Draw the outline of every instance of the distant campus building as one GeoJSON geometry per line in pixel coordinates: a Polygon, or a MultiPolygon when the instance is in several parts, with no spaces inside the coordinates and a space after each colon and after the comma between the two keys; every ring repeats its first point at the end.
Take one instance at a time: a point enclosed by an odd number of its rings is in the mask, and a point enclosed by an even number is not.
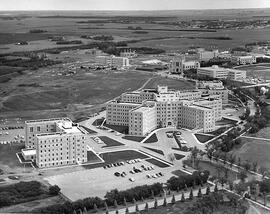
{"type": "Polygon", "coordinates": [[[129,59],[125,57],[118,57],[111,55],[113,56],[96,56],[96,62],[98,65],[105,66],[120,68],[124,67],[128,67],[130,65],[129,63],[129,59]]]}
{"type": "Polygon", "coordinates": [[[219,79],[228,79],[237,81],[242,80],[246,78],[246,71],[243,70],[231,69],[220,67],[216,65],[211,66],[213,67],[207,67],[199,68],[197,71],[198,76],[206,76],[219,79]]]}
{"type": "Polygon", "coordinates": [[[249,56],[233,56],[232,58],[232,62],[238,65],[241,65],[252,64],[256,63],[256,57],[252,55],[247,55],[249,56]]]}
{"type": "Polygon", "coordinates": [[[170,64],[170,72],[173,73],[177,73],[181,75],[183,75],[183,72],[192,69],[197,69],[201,66],[200,65],[199,61],[194,60],[186,61],[185,56],[184,55],[177,57],[173,58],[173,59],[170,64]]]}
{"type": "Polygon", "coordinates": [[[121,50],[120,57],[129,58],[133,58],[137,57],[137,54],[135,50],[133,51],[130,49],[126,49],[122,51],[121,50]]]}
{"type": "Polygon", "coordinates": [[[57,118],[53,119],[31,120],[25,122],[26,141],[25,143],[26,149],[22,150],[22,153],[25,158],[30,155],[34,156],[36,163],[39,168],[54,167],[75,164],[79,164],[87,162],[86,138],[87,134],[85,130],[78,125],[73,123],[70,119],[66,118],[57,118]]]}
{"type": "Polygon", "coordinates": [[[159,127],[165,127],[172,126],[200,130],[204,132],[209,132],[215,130],[215,121],[220,120],[221,119],[222,103],[228,103],[228,91],[225,89],[219,90],[220,92],[209,94],[207,89],[184,91],[180,91],[168,90],[167,86],[158,86],[158,89],[146,89],[141,91],[129,92],[122,94],[120,98],[112,101],[107,104],[106,123],[112,125],[118,125],[129,126],[129,135],[144,136],[159,127]]]}

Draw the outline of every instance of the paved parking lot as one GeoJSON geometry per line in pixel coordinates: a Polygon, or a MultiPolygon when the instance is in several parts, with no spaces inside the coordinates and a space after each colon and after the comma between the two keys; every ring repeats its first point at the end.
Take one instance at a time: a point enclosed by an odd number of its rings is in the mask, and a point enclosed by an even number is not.
{"type": "Polygon", "coordinates": [[[150,163],[144,160],[143,159],[140,163],[130,164],[125,163],[125,165],[105,169],[103,168],[99,168],[88,170],[74,172],[46,178],[49,183],[53,185],[57,185],[61,188],[61,192],[67,197],[73,201],[84,198],[97,196],[103,198],[107,192],[113,189],[124,190],[134,187],[147,184],[152,184],[158,182],[165,182],[172,176],[171,171],[173,171],[177,168],[171,167],[161,168],[150,163]],[[150,166],[154,166],[154,170],[148,171],[144,171],[134,174],[129,173],[135,167],[141,169],[141,165],[150,166]],[[152,175],[161,172],[165,175],[157,178],[146,178],[147,174],[152,175]],[[117,177],[113,174],[116,172],[126,172],[127,175],[124,177],[117,177]],[[134,178],[134,182],[129,181],[129,178],[134,178]]]}

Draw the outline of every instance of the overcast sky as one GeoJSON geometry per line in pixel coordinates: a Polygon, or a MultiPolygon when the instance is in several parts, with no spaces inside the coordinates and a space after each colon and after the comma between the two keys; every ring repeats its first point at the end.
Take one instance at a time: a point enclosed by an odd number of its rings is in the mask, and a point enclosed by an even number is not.
{"type": "Polygon", "coordinates": [[[244,8],[270,8],[270,0],[0,0],[0,10],[161,10],[202,9],[211,9],[244,8]]]}

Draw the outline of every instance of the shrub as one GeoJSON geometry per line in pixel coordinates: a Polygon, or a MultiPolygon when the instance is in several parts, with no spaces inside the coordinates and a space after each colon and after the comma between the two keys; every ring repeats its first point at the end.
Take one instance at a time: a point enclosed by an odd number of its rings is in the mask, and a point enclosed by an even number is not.
{"type": "Polygon", "coordinates": [[[56,185],[52,186],[50,186],[49,189],[49,194],[54,196],[59,194],[59,193],[61,189],[56,185]]]}

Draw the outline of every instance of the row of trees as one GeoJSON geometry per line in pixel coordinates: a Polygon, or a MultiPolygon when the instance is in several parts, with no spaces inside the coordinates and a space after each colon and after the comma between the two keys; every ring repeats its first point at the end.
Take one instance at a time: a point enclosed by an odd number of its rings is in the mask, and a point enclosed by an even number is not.
{"type": "Polygon", "coordinates": [[[196,171],[191,175],[181,175],[178,177],[173,177],[171,178],[167,181],[169,189],[178,191],[189,187],[193,187],[197,185],[202,185],[206,183],[209,177],[209,171],[205,170],[206,171],[196,171]]]}
{"type": "Polygon", "coordinates": [[[125,204],[128,202],[134,202],[134,200],[142,200],[143,198],[147,198],[154,197],[160,194],[163,190],[162,184],[156,183],[152,185],[145,185],[136,187],[123,191],[119,191],[116,189],[112,190],[105,195],[105,201],[98,197],[92,197],[86,198],[82,200],[78,200],[72,203],[70,202],[66,202],[63,204],[57,204],[46,207],[41,209],[40,212],[43,213],[61,214],[63,213],[68,214],[72,214],[76,211],[83,210],[91,210],[104,209],[108,209],[108,206],[112,206],[116,207],[120,204],[125,204]]]}

